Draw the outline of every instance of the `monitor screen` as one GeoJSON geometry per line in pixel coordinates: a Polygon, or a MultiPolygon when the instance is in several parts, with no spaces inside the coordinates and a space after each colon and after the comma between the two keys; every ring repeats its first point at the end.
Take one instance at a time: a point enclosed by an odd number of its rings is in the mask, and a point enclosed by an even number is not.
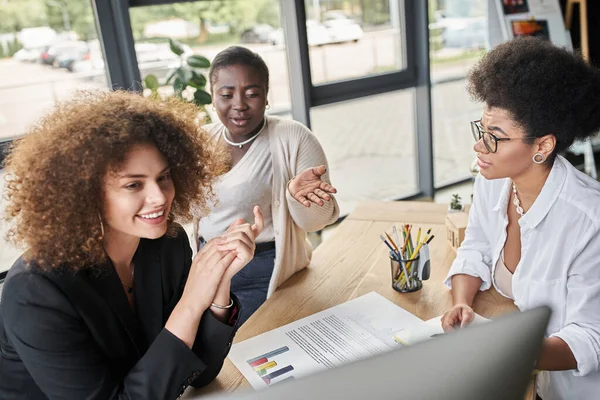
{"type": "Polygon", "coordinates": [[[302,399],[427,399],[494,400],[523,398],[532,376],[533,367],[539,354],[550,312],[549,308],[543,307],[531,311],[514,313],[490,322],[442,335],[427,341],[301,379],[287,379],[262,391],[241,391],[208,398],[217,399],[259,400],[302,399]]]}

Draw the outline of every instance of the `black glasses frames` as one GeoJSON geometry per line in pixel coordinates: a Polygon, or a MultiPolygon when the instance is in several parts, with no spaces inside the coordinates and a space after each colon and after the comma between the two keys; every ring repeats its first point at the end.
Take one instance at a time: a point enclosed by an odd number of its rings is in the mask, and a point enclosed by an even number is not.
{"type": "Polygon", "coordinates": [[[534,139],[535,137],[528,136],[521,138],[500,138],[496,136],[490,132],[484,131],[483,127],[480,120],[470,122],[472,134],[476,142],[483,139],[483,143],[487,150],[491,153],[497,152],[498,142],[503,141],[517,140],[534,139]]]}

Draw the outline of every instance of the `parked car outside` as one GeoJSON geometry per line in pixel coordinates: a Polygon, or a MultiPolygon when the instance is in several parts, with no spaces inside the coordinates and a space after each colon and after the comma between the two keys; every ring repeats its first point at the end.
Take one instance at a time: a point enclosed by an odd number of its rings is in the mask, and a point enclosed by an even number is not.
{"type": "Polygon", "coordinates": [[[89,73],[98,72],[98,74],[104,74],[104,63],[103,54],[98,40],[88,42],[89,56],[82,60],[75,60],[71,66],[70,72],[83,73],[89,73]]]}
{"type": "Polygon", "coordinates": [[[258,24],[249,28],[242,32],[241,37],[241,43],[269,43],[269,37],[276,29],[272,26],[268,24],[258,24]]]}
{"type": "Polygon", "coordinates": [[[53,63],[53,66],[61,68],[65,68],[71,72],[73,72],[73,67],[76,61],[89,60],[91,57],[89,47],[78,49],[73,49],[69,51],[63,52],[56,56],[53,63]]]}
{"type": "Polygon", "coordinates": [[[56,57],[64,53],[72,52],[78,50],[82,50],[87,48],[87,43],[82,41],[62,41],[64,42],[59,42],[52,45],[45,51],[41,53],[40,59],[43,64],[52,65],[58,67],[54,62],[56,57]]]}
{"type": "Polygon", "coordinates": [[[439,19],[435,26],[437,28],[441,28],[441,34],[443,47],[448,48],[483,49],[486,47],[487,37],[487,21],[486,17],[448,17],[439,19]]]}
{"type": "Polygon", "coordinates": [[[329,43],[340,43],[352,41],[357,42],[363,37],[363,31],[360,25],[353,20],[348,18],[342,11],[333,10],[323,14],[323,24],[327,29],[330,39],[329,43]]]}
{"type": "MultiPolygon", "coordinates": [[[[180,60],[178,56],[171,51],[168,43],[135,43],[136,56],[142,81],[149,74],[155,75],[162,84],[166,79],[180,64],[180,60]]],[[[87,73],[90,79],[94,79],[98,77],[103,77],[105,73],[105,65],[102,53],[98,43],[90,43],[90,55],[88,59],[74,62],[72,68],[72,72],[81,73],[87,73]]],[[[190,55],[194,54],[193,50],[187,45],[183,45],[184,50],[183,59],[186,60],[190,55]]]]}
{"type": "MultiPolygon", "coordinates": [[[[320,46],[333,43],[356,42],[362,37],[363,33],[362,28],[352,20],[347,19],[343,20],[339,19],[326,21],[323,23],[308,19],[306,23],[308,46],[320,46]]],[[[284,36],[283,29],[280,28],[272,33],[269,37],[269,42],[273,45],[284,45],[284,36]]]]}
{"type": "Polygon", "coordinates": [[[40,61],[41,53],[47,50],[49,46],[41,46],[43,47],[24,48],[17,51],[13,56],[14,59],[25,62],[35,62],[40,61]]]}

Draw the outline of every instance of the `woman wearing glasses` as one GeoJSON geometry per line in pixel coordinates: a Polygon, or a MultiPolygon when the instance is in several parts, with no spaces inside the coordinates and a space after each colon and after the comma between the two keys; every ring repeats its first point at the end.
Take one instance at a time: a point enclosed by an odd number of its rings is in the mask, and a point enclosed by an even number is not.
{"type": "Polygon", "coordinates": [[[514,300],[519,309],[524,310],[546,305],[553,310],[536,368],[542,370],[537,379],[537,394],[545,400],[595,398],[600,390],[600,183],[576,169],[559,154],[572,145],[575,140],[588,138],[600,130],[600,71],[564,50],[544,41],[532,38],[520,38],[499,46],[485,55],[469,76],[468,89],[473,98],[485,104],[481,120],[471,123],[480,172],[475,182],[473,204],[465,239],[445,281],[452,289],[453,307],[444,314],[442,322],[445,331],[468,325],[474,318],[472,306],[476,293],[494,286],[501,294],[514,300]]]}

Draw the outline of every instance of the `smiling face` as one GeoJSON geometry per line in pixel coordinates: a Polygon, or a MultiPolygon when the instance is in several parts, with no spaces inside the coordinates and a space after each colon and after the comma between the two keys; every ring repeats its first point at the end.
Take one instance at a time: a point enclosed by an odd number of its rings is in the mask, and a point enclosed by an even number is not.
{"type": "Polygon", "coordinates": [[[219,118],[228,130],[233,139],[239,141],[256,133],[262,124],[267,103],[267,94],[266,83],[258,70],[252,67],[241,65],[230,65],[216,71],[212,87],[213,103],[219,118]]]}
{"type": "Polygon", "coordinates": [[[495,153],[490,153],[487,149],[482,140],[477,141],[473,148],[477,152],[478,164],[480,168],[480,172],[486,179],[496,179],[509,177],[513,179],[523,174],[533,166],[532,158],[535,153],[535,147],[526,143],[521,139],[528,136],[525,131],[516,124],[507,111],[503,109],[486,106],[481,120],[481,124],[484,131],[489,132],[499,138],[512,138],[515,140],[499,141],[497,145],[497,149],[495,153]]]}
{"type": "Polygon", "coordinates": [[[148,144],[135,145],[128,154],[122,166],[114,173],[108,173],[104,180],[104,217],[105,235],[113,238],[142,238],[155,239],[164,235],[167,229],[167,220],[175,194],[175,190],[166,158],[161,154],[155,146],[148,144]]]}

